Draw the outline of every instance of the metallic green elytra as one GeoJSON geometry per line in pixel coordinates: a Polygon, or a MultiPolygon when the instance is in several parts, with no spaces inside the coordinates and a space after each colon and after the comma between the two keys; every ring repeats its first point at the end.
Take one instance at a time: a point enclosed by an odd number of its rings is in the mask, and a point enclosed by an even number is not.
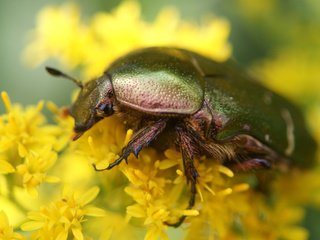
{"type": "MultiPolygon", "coordinates": [[[[123,150],[119,158],[109,165],[107,169],[114,167],[124,160],[132,153],[138,156],[141,149],[151,144],[156,147],[163,148],[163,143],[168,145],[174,144],[181,151],[187,180],[191,185],[191,196],[188,209],[194,205],[196,190],[195,186],[199,175],[193,164],[194,156],[206,155],[236,171],[245,171],[265,168],[282,170],[287,169],[291,166],[304,167],[311,167],[315,161],[316,144],[308,131],[302,114],[298,108],[284,98],[264,87],[230,62],[219,63],[193,52],[181,49],[160,47],[154,47],[134,51],[120,58],[110,65],[100,77],[87,83],[83,84],[59,71],[51,68],[46,69],[53,75],[66,77],[77,83],[82,90],[70,111],[75,120],[76,139],[97,122],[106,117],[116,114],[125,119],[129,127],[134,129],[135,133],[131,140],[123,150]]],[[[177,227],[183,222],[184,217],[175,223],[166,223],[177,227]]]]}

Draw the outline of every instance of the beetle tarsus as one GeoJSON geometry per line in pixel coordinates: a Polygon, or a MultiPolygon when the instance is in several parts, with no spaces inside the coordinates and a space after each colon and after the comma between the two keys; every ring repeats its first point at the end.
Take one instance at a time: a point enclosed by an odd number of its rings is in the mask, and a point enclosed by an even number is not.
{"type": "Polygon", "coordinates": [[[93,167],[95,171],[104,171],[105,169],[106,168],[102,169],[98,169],[96,165],[97,164],[92,164],[93,167]]]}
{"type": "Polygon", "coordinates": [[[110,164],[109,165],[106,169],[109,170],[118,165],[119,165],[124,159],[127,164],[128,164],[127,158],[125,158],[121,156],[121,157],[116,160],[110,164]]]}
{"type": "MultiPolygon", "coordinates": [[[[186,208],[187,210],[192,209],[195,204],[196,190],[196,182],[191,182],[191,195],[189,201],[188,207],[186,208]]],[[[176,227],[176,228],[180,226],[183,223],[187,216],[184,215],[180,217],[177,222],[172,223],[168,222],[165,222],[165,224],[172,227],[176,227]]]]}

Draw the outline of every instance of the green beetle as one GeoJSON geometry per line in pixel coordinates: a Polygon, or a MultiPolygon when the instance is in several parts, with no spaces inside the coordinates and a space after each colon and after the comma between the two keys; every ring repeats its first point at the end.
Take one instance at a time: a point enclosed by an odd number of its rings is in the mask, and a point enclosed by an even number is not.
{"type": "MultiPolygon", "coordinates": [[[[81,91],[70,111],[75,120],[76,139],[100,120],[117,113],[124,118],[130,127],[134,129],[135,133],[131,140],[123,150],[119,158],[106,168],[110,169],[127,159],[132,152],[137,157],[140,150],[153,142],[157,145],[156,138],[167,138],[166,142],[176,144],[182,153],[185,175],[191,186],[191,196],[188,208],[192,208],[195,202],[196,189],[195,185],[199,176],[193,162],[194,156],[207,155],[234,170],[246,171],[264,168],[280,169],[287,168],[291,165],[301,167],[310,167],[314,163],[316,146],[315,142],[306,129],[304,118],[299,109],[282,97],[267,89],[238,69],[231,63],[219,63],[193,52],[181,49],[160,47],[154,47],[134,51],[116,60],[100,77],[85,84],[78,81],[55,69],[47,68],[48,72],[56,76],[61,76],[71,79],[81,87],[81,91]]],[[[166,223],[177,227],[184,221],[183,217],[176,223],[166,223]]]]}

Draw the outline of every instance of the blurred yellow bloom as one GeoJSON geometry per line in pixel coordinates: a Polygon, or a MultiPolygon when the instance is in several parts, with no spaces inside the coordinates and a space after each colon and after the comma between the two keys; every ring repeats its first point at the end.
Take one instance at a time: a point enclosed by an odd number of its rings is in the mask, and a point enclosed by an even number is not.
{"type": "Polygon", "coordinates": [[[39,212],[30,212],[28,215],[29,222],[24,223],[21,227],[24,231],[35,231],[32,235],[32,239],[52,239],[66,240],[70,238],[69,235],[72,235],[74,239],[80,240],[84,239],[84,235],[82,227],[82,223],[86,221],[86,216],[101,217],[105,214],[103,210],[92,205],[87,205],[95,199],[99,192],[98,187],[93,187],[85,192],[75,191],[65,191],[60,199],[52,202],[48,205],[41,208],[39,212]]]}
{"type": "Polygon", "coordinates": [[[80,21],[80,16],[79,11],[75,5],[64,5],[61,9],[53,7],[49,7],[45,9],[38,15],[37,22],[37,29],[35,33],[33,33],[37,38],[33,38],[32,44],[30,44],[27,50],[27,55],[28,57],[27,62],[37,65],[45,60],[49,57],[55,57],[60,59],[64,65],[73,67],[79,64],[85,53],[81,49],[85,50],[89,42],[90,44],[90,39],[87,39],[87,28],[81,26],[80,21]],[[74,42],[75,38],[78,41],[74,42]]]}
{"type": "Polygon", "coordinates": [[[9,225],[8,219],[6,215],[3,211],[0,211],[0,239],[3,240],[24,240],[25,238],[21,235],[13,231],[13,227],[9,225]]]}
{"type": "Polygon", "coordinates": [[[275,58],[262,61],[261,63],[256,65],[256,70],[259,75],[269,87],[290,98],[294,101],[305,104],[314,101],[320,102],[320,97],[319,93],[320,87],[320,73],[318,65],[318,60],[315,54],[313,53],[314,56],[310,53],[294,49],[288,49],[279,52],[275,58]]]}
{"type": "Polygon", "coordinates": [[[31,34],[32,40],[26,50],[25,57],[27,63],[36,65],[44,61],[50,57],[60,60],[63,65],[68,67],[83,66],[86,78],[93,77],[101,74],[106,67],[110,63],[118,57],[134,49],[149,46],[174,46],[198,51],[203,54],[221,61],[226,59],[230,56],[231,50],[230,44],[227,41],[230,29],[228,22],[226,20],[215,18],[209,18],[200,26],[193,23],[180,21],[178,12],[172,8],[167,8],[162,10],[155,19],[154,23],[149,23],[141,20],[140,7],[138,3],[134,1],[126,1],[110,13],[101,12],[95,15],[88,24],[84,23],[80,20],[79,9],[74,5],[67,4],[60,7],[47,7],[39,15],[36,28],[31,34]]]}

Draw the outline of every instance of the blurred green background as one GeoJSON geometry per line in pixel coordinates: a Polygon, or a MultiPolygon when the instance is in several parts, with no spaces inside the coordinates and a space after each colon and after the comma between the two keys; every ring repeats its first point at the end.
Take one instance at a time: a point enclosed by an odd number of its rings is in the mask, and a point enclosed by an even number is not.
{"type": "MultiPolygon", "coordinates": [[[[274,57],[279,50],[289,48],[293,51],[297,50],[307,52],[320,62],[320,0],[283,0],[279,1],[273,0],[263,0],[259,1],[253,0],[204,0],[200,1],[188,0],[163,0],[159,1],[141,0],[142,14],[146,20],[153,20],[161,8],[167,6],[175,6],[181,14],[182,18],[194,21],[200,21],[203,16],[210,14],[228,19],[231,25],[230,41],[233,47],[233,55],[240,65],[248,69],[259,61],[274,57]]],[[[22,52],[28,41],[28,32],[35,26],[36,16],[40,9],[49,4],[60,4],[66,1],[54,0],[50,1],[44,0],[33,1],[29,0],[20,1],[16,0],[2,0],[0,4],[0,28],[1,32],[0,45],[0,89],[8,92],[12,102],[18,102],[24,105],[34,104],[41,100],[52,100],[60,106],[70,104],[70,94],[74,86],[67,81],[61,81],[47,75],[43,65],[33,69],[27,66],[22,60],[22,52]]],[[[122,1],[110,0],[106,1],[100,0],[94,0],[88,1],[82,0],[77,2],[82,10],[82,19],[87,20],[95,11],[108,11],[118,5],[122,1]]],[[[311,239],[320,239],[320,212],[312,209],[307,212],[305,224],[311,233],[311,239]]],[[[52,61],[44,64],[58,67],[58,62],[52,61]]],[[[2,104],[0,104],[0,113],[4,111],[2,104]]]]}

